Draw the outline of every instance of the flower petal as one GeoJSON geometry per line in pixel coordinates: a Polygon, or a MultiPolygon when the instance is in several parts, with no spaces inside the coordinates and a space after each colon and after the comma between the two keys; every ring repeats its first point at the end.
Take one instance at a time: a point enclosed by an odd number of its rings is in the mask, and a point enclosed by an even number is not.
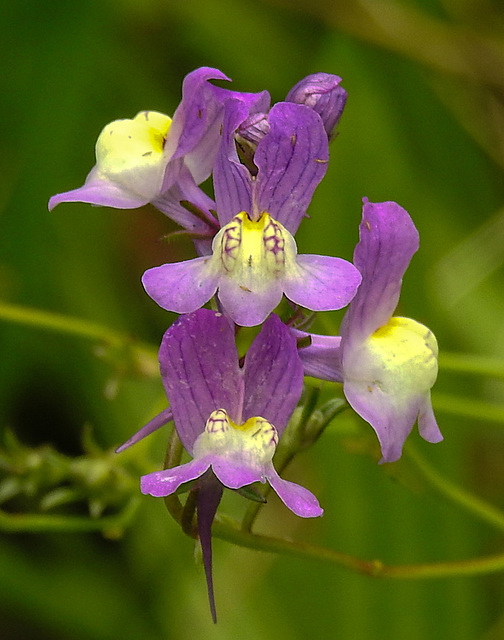
{"type": "Polygon", "coordinates": [[[280,302],[283,295],[281,284],[276,280],[268,280],[264,282],[255,282],[258,288],[252,290],[241,285],[238,281],[224,275],[219,281],[218,297],[223,307],[235,323],[240,326],[255,326],[261,324],[280,302]]]}
{"type": "Polygon", "coordinates": [[[271,464],[271,468],[268,472],[268,480],[271,486],[285,505],[295,514],[304,518],[321,516],[323,512],[316,497],[307,489],[297,484],[281,479],[271,464]]]}
{"type": "Polygon", "coordinates": [[[340,84],[341,78],[333,74],[321,73],[316,73],[308,76],[296,84],[289,92],[286,98],[286,102],[294,102],[300,104],[304,104],[312,109],[319,114],[324,124],[327,135],[331,138],[334,130],[338,123],[342,115],[347,99],[347,93],[340,84]]]}
{"type": "Polygon", "coordinates": [[[405,399],[383,391],[378,384],[366,383],[362,381],[349,380],[344,382],[344,393],[349,403],[356,412],[373,427],[380,443],[382,455],[381,463],[397,461],[401,456],[404,443],[411,431],[417,419],[422,420],[422,437],[428,436],[427,441],[435,443],[443,439],[435,421],[430,400],[430,394],[424,394],[405,399]]]}
{"type": "Polygon", "coordinates": [[[228,457],[226,458],[222,457],[215,457],[212,461],[212,469],[214,473],[223,485],[231,489],[237,489],[249,484],[259,481],[264,482],[265,480],[260,470],[255,469],[243,461],[236,460],[234,457],[228,457]]]}
{"type": "Polygon", "coordinates": [[[164,497],[172,494],[183,484],[199,477],[210,467],[210,461],[208,457],[204,457],[197,460],[195,459],[185,464],[172,468],[142,476],[141,481],[141,490],[143,494],[148,494],[155,497],[164,497]]]}
{"type": "Polygon", "coordinates": [[[210,274],[207,268],[208,257],[202,257],[176,263],[170,263],[149,269],[143,275],[142,282],[147,294],[164,309],[181,314],[193,312],[204,305],[215,293],[217,286],[218,278],[210,274]]]}
{"type": "Polygon", "coordinates": [[[194,441],[204,430],[206,422],[211,413],[224,407],[234,421],[239,420],[243,398],[243,377],[239,368],[238,357],[233,331],[225,317],[208,309],[202,309],[194,313],[184,316],[174,323],[164,335],[159,352],[159,357],[162,379],[173,414],[178,434],[187,452],[192,453],[194,441]]]}
{"type": "Polygon", "coordinates": [[[173,420],[173,415],[171,409],[167,408],[151,420],[123,444],[116,449],[115,453],[120,453],[168,423],[173,420]]]}
{"type": "Polygon", "coordinates": [[[344,319],[340,334],[358,342],[370,335],[377,329],[387,323],[395,310],[399,298],[403,276],[413,255],[417,251],[419,244],[418,233],[408,213],[395,202],[371,203],[364,199],[362,219],[360,226],[360,239],[354,253],[354,262],[362,275],[362,283],[344,319]]]}
{"type": "Polygon", "coordinates": [[[82,187],[55,195],[50,198],[48,206],[50,211],[59,204],[65,202],[81,202],[101,206],[106,206],[121,209],[128,209],[137,208],[144,205],[149,201],[148,198],[132,192],[119,185],[100,178],[97,174],[95,166],[88,176],[85,183],[82,187]]]}
{"type": "Polygon", "coordinates": [[[340,309],[348,304],[354,296],[361,281],[360,273],[351,263],[339,258],[306,254],[297,256],[297,272],[284,280],[284,291],[286,296],[295,303],[314,311],[320,311],[340,309]]]}
{"type": "Polygon", "coordinates": [[[340,351],[341,337],[337,336],[328,336],[312,334],[307,333],[293,329],[290,330],[297,339],[309,337],[312,343],[308,346],[299,348],[298,353],[303,366],[304,375],[311,376],[323,380],[341,382],[343,381],[340,359],[340,351]]]}
{"type": "Polygon", "coordinates": [[[298,228],[317,186],[325,174],[329,157],[327,136],[320,116],[308,107],[288,102],[273,105],[268,117],[270,130],[257,146],[254,161],[259,170],[254,186],[254,208],[259,212],[267,211],[272,217],[283,225],[294,235],[298,228]]]}
{"type": "Polygon", "coordinates": [[[253,342],[246,355],[243,369],[245,386],[245,395],[242,420],[245,421],[254,416],[261,416],[273,424],[280,436],[283,431],[300,398],[303,384],[303,368],[298,354],[295,337],[276,315],[272,314],[265,322],[260,332],[253,342]]]}
{"type": "Polygon", "coordinates": [[[221,142],[214,166],[213,182],[218,215],[221,226],[228,224],[235,215],[243,211],[251,213],[251,177],[246,167],[240,163],[237,153],[234,135],[235,131],[239,125],[248,115],[248,108],[243,102],[236,100],[229,100],[226,105],[221,142]]]}

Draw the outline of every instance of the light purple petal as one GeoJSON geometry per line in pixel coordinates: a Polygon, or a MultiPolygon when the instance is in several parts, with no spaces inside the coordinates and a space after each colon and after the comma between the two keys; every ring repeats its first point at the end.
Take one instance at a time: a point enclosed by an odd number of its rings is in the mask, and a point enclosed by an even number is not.
{"type": "Polygon", "coordinates": [[[294,277],[286,278],[283,283],[285,295],[293,302],[314,311],[322,311],[339,309],[345,306],[352,300],[361,281],[360,273],[352,264],[342,259],[333,257],[306,254],[297,256],[298,271],[294,277]]]}
{"type": "Polygon", "coordinates": [[[199,459],[195,459],[185,464],[172,468],[142,476],[141,481],[141,490],[143,494],[148,494],[155,497],[164,497],[172,494],[183,484],[199,477],[210,467],[210,460],[208,456],[199,459]]]}
{"type": "Polygon", "coordinates": [[[121,209],[133,209],[147,204],[148,199],[135,194],[116,184],[111,182],[99,179],[95,177],[95,168],[93,168],[86,181],[82,187],[52,196],[49,201],[48,207],[50,211],[59,204],[63,202],[81,202],[101,206],[106,206],[121,209]]]}
{"type": "Polygon", "coordinates": [[[346,380],[343,387],[345,395],[349,403],[356,412],[373,427],[380,443],[382,454],[381,462],[392,462],[398,460],[401,456],[404,443],[411,431],[418,417],[422,415],[422,430],[421,435],[431,442],[438,442],[443,439],[433,416],[429,395],[421,395],[416,397],[400,398],[392,393],[385,393],[378,384],[360,381],[346,380]]]}
{"type": "Polygon", "coordinates": [[[251,177],[247,168],[239,162],[234,135],[235,131],[239,125],[248,115],[248,108],[243,102],[236,100],[229,100],[226,104],[225,114],[221,141],[214,168],[213,181],[218,215],[221,226],[227,225],[236,214],[244,211],[251,213],[252,209],[251,196],[251,177]]]}
{"type": "Polygon", "coordinates": [[[307,333],[293,329],[290,330],[298,340],[309,336],[312,343],[308,346],[299,348],[298,353],[303,366],[304,375],[311,376],[323,380],[341,382],[343,381],[340,358],[340,351],[341,337],[337,336],[327,336],[307,333]]]}
{"type": "Polygon", "coordinates": [[[241,326],[255,326],[261,324],[269,314],[281,301],[283,294],[280,281],[275,280],[271,281],[265,285],[262,282],[257,285],[262,287],[253,291],[242,286],[236,281],[224,275],[219,282],[218,298],[221,302],[223,307],[235,323],[241,326]]]}
{"type": "Polygon", "coordinates": [[[321,516],[323,512],[316,497],[307,489],[297,484],[281,479],[271,464],[271,468],[268,472],[268,480],[271,486],[287,507],[295,514],[304,518],[321,516]]]}
{"type": "Polygon", "coordinates": [[[418,423],[418,427],[420,434],[425,441],[432,443],[437,443],[443,440],[443,437],[438,426],[433,410],[430,393],[428,393],[422,400],[419,408],[418,423]]]}
{"type": "Polygon", "coordinates": [[[331,138],[334,130],[338,123],[342,115],[347,99],[347,92],[340,86],[341,78],[335,75],[324,73],[316,73],[306,77],[294,86],[289,92],[286,98],[286,102],[294,102],[300,104],[304,104],[311,108],[319,114],[324,124],[327,135],[331,138]]]}
{"type": "Polygon", "coordinates": [[[218,277],[209,275],[206,266],[209,258],[205,257],[194,258],[194,259],[176,263],[170,263],[149,269],[143,275],[142,282],[147,294],[158,304],[166,310],[182,314],[192,312],[203,306],[216,292],[218,277]]]}
{"type": "Polygon", "coordinates": [[[363,340],[389,321],[397,305],[400,293],[403,275],[419,245],[419,236],[414,224],[407,212],[395,202],[371,203],[364,199],[362,221],[360,225],[360,239],[354,253],[354,262],[362,275],[362,282],[342,324],[341,335],[357,342],[363,340]]]}
{"type": "Polygon", "coordinates": [[[181,441],[188,452],[192,453],[194,441],[203,431],[207,420],[212,412],[222,407],[236,423],[241,415],[243,399],[243,377],[238,364],[238,355],[234,338],[234,332],[225,317],[207,309],[202,309],[194,313],[183,317],[173,324],[164,335],[159,353],[161,373],[167,396],[173,413],[175,425],[181,441]]]}
{"type": "Polygon", "coordinates": [[[254,208],[259,212],[267,211],[275,219],[288,229],[293,236],[296,232],[317,186],[325,174],[329,157],[327,136],[320,116],[308,107],[288,102],[274,104],[269,114],[270,131],[261,141],[257,147],[254,159],[259,171],[254,186],[254,208]]]}
{"type": "Polygon", "coordinates": [[[173,420],[173,415],[171,409],[167,408],[150,421],[124,443],[116,449],[116,453],[120,453],[168,423],[173,420]]]}
{"type": "Polygon", "coordinates": [[[237,489],[252,483],[259,481],[264,482],[264,479],[260,471],[249,466],[245,462],[237,460],[233,457],[224,458],[215,456],[212,462],[212,469],[216,476],[222,483],[225,486],[231,489],[237,489]]]}
{"type": "Polygon", "coordinates": [[[303,368],[298,354],[295,337],[276,315],[272,314],[266,321],[246,354],[244,366],[245,396],[242,419],[245,423],[249,418],[258,416],[263,417],[274,425],[279,435],[283,432],[300,398],[303,384],[303,368]]]}

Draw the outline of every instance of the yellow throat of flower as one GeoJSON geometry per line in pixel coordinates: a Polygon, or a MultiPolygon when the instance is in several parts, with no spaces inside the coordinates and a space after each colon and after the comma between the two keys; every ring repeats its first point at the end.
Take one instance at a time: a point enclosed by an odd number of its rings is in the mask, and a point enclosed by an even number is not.
{"type": "Polygon", "coordinates": [[[387,392],[392,390],[396,393],[413,394],[421,394],[430,390],[436,380],[438,369],[437,357],[438,353],[437,341],[433,333],[425,326],[409,318],[394,317],[372,334],[363,344],[356,359],[355,368],[351,375],[355,379],[367,379],[370,383],[377,384],[383,391],[387,392]]]}

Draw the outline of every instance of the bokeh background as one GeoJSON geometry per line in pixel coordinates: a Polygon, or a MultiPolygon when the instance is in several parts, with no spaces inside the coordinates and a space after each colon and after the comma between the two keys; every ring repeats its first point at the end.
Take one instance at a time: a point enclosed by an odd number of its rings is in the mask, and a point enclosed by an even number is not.
{"type": "MultiPolygon", "coordinates": [[[[406,276],[399,311],[430,326],[446,355],[433,400],[445,441],[433,447],[412,436],[418,451],[440,474],[504,510],[503,383],[497,377],[454,372],[449,353],[474,354],[504,363],[504,180],[504,8],[499,0],[145,0],[87,0],[83,2],[11,0],[0,5],[2,152],[0,156],[0,301],[69,315],[111,328],[156,347],[171,318],[144,294],[139,280],[144,269],[186,254],[190,244],[167,245],[158,239],[174,227],[156,210],[116,211],[69,203],[47,213],[49,195],[79,186],[94,162],[94,142],[104,124],[148,108],[171,114],[178,104],[183,76],[200,65],[219,67],[240,91],[269,90],[276,102],[302,77],[318,70],[339,74],[350,97],[331,152],[331,165],[297,237],[300,252],[326,253],[351,259],[364,195],[372,201],[396,200],[410,212],[421,234],[421,247],[406,276]]],[[[209,616],[203,573],[194,561],[194,545],[170,519],[161,501],[145,497],[134,521],[119,540],[96,533],[0,533],[0,636],[4,640],[212,639],[285,640],[344,638],[375,640],[497,640],[504,637],[504,578],[502,574],[421,581],[372,579],[326,564],[250,551],[215,540],[215,586],[220,622],[214,627],[209,616]]],[[[374,436],[350,415],[333,424],[313,448],[301,454],[285,474],[315,491],[326,511],[319,521],[300,522],[272,498],[258,521],[258,531],[312,542],[389,564],[417,563],[477,557],[503,551],[502,533],[436,493],[407,457],[393,465],[378,466],[372,454],[374,436]]],[[[0,426],[12,428],[27,446],[50,443],[66,455],[82,455],[81,434],[87,424],[102,448],[115,447],[164,406],[158,378],[133,376],[118,358],[98,358],[93,344],[77,337],[1,319],[0,324],[0,426]]],[[[166,430],[127,455],[148,455],[153,469],[163,463],[166,430]]],[[[321,331],[338,326],[339,314],[327,314],[319,322],[321,331]]]]}

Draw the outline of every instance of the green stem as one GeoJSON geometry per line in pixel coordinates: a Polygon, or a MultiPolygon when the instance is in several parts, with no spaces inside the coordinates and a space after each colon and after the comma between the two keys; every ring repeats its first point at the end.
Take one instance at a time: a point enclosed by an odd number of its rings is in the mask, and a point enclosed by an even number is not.
{"type": "Polygon", "coordinates": [[[461,507],[466,511],[473,514],[482,520],[504,532],[504,514],[501,510],[468,492],[461,488],[451,481],[439,474],[409,443],[405,446],[405,452],[408,457],[415,465],[432,487],[448,499],[461,507]]]}
{"type": "Polygon", "coordinates": [[[119,514],[94,519],[83,516],[72,516],[45,514],[28,514],[10,513],[0,510],[0,530],[7,533],[19,533],[66,532],[73,533],[102,531],[107,537],[119,537],[124,529],[131,523],[141,502],[141,496],[135,494],[119,514]]]}
{"type": "Polygon", "coordinates": [[[305,543],[259,535],[242,529],[235,523],[231,523],[222,517],[218,517],[214,522],[212,532],[214,536],[240,546],[260,551],[276,553],[301,558],[308,558],[321,561],[372,577],[399,579],[425,579],[444,578],[487,574],[504,570],[504,554],[457,561],[409,565],[387,565],[377,559],[369,561],[360,559],[344,553],[305,543]]]}

